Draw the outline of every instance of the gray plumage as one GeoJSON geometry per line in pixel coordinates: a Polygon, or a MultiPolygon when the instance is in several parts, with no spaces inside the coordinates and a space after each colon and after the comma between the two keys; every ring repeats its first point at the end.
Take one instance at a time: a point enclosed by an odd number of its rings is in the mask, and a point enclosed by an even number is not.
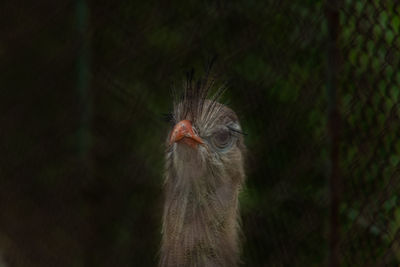
{"type": "MultiPolygon", "coordinates": [[[[239,225],[240,219],[238,207],[238,196],[245,178],[243,163],[245,150],[241,129],[237,116],[232,110],[217,102],[223,91],[218,89],[211,100],[206,99],[213,82],[207,76],[195,85],[190,76],[186,84],[183,98],[175,101],[172,119],[174,124],[186,119],[191,123],[194,133],[200,137],[204,142],[193,147],[184,142],[167,142],[165,182],[165,201],[163,217],[160,266],[194,266],[198,267],[209,266],[222,266],[233,267],[238,265],[240,248],[239,243],[239,225]]],[[[168,139],[172,138],[170,133],[168,139]]]]}

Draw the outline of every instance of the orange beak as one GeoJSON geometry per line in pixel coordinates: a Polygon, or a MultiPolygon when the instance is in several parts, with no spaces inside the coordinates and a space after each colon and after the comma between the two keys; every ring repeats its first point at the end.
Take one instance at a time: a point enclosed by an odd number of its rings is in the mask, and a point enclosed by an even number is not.
{"type": "Polygon", "coordinates": [[[192,147],[193,148],[197,148],[198,143],[199,144],[204,144],[203,140],[196,134],[194,133],[192,125],[190,121],[188,120],[182,120],[175,125],[171,133],[169,144],[170,145],[171,145],[175,142],[181,142],[186,144],[192,147]]]}

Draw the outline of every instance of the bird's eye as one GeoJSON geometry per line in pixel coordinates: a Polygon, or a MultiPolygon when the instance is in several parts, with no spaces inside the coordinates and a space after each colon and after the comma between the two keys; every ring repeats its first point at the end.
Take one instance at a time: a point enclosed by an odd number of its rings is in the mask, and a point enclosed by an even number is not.
{"type": "Polygon", "coordinates": [[[230,131],[227,129],[221,129],[213,134],[212,139],[213,143],[217,148],[222,149],[227,148],[232,142],[232,137],[230,131]]]}

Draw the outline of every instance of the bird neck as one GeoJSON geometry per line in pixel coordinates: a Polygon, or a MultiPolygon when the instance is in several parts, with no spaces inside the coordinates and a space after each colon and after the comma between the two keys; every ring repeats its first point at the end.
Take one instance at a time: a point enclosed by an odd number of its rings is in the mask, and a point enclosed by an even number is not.
{"type": "Polygon", "coordinates": [[[161,266],[236,266],[238,259],[238,198],[239,184],[232,183],[232,179],[217,171],[210,173],[205,162],[199,158],[187,157],[181,163],[170,166],[170,170],[167,174],[165,188],[165,202],[163,220],[161,258],[161,266]],[[198,163],[203,161],[203,165],[198,163]]]}

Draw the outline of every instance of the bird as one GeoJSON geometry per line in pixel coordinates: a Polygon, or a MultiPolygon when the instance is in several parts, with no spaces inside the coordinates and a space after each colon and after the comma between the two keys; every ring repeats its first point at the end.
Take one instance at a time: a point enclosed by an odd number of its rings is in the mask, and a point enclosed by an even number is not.
{"type": "Polygon", "coordinates": [[[244,164],[246,149],[244,142],[244,135],[237,115],[232,109],[225,105],[220,103],[220,99],[226,88],[224,87],[214,90],[215,77],[210,78],[210,70],[207,70],[205,75],[195,82],[193,71],[189,73],[183,87],[183,92],[180,98],[175,97],[173,103],[173,110],[168,117],[171,123],[171,127],[166,142],[165,172],[163,189],[164,193],[164,200],[162,220],[161,242],[159,266],[164,267],[178,266],[199,267],[236,267],[240,262],[240,241],[242,235],[240,229],[239,194],[244,186],[245,178],[244,164]],[[213,89],[215,92],[209,96],[213,89]]]}

